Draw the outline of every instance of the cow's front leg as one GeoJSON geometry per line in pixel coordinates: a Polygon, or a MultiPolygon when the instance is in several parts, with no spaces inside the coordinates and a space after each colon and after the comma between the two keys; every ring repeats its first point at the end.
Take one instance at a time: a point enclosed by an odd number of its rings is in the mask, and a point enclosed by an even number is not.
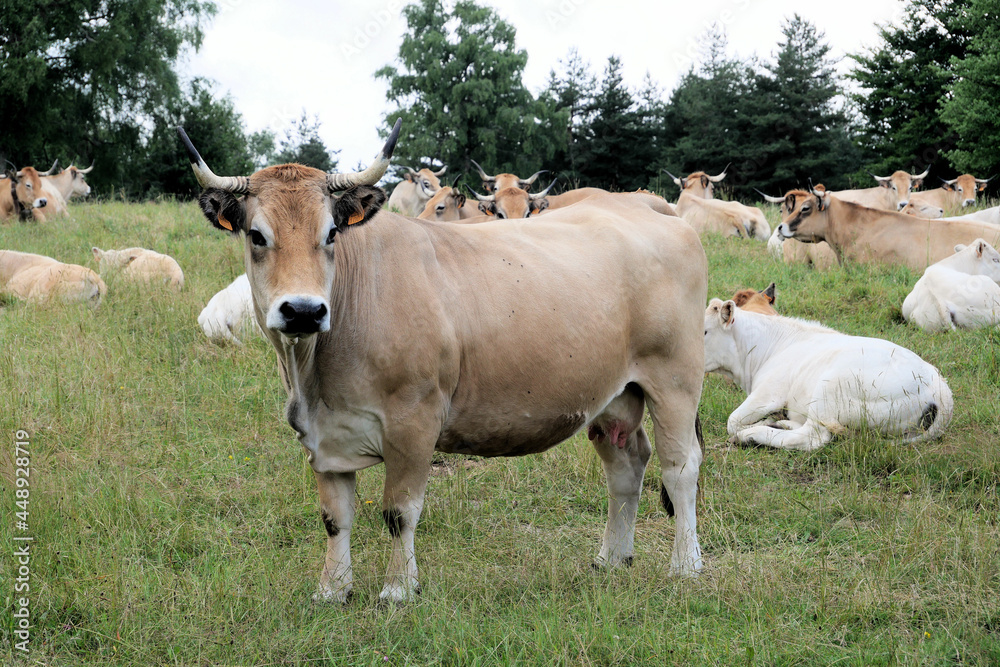
{"type": "Polygon", "coordinates": [[[380,599],[398,602],[410,599],[419,592],[418,574],[414,548],[414,534],[422,509],[429,475],[432,449],[425,456],[385,457],[386,475],[383,499],[383,516],[392,539],[392,551],[388,565],[385,584],[380,594],[380,599]]]}
{"type": "Polygon", "coordinates": [[[327,550],[318,590],[312,599],[320,601],[346,602],[351,594],[353,583],[350,549],[350,537],[355,511],[355,502],[356,473],[324,473],[316,472],[321,508],[321,516],[327,535],[327,550]]]}
{"type": "Polygon", "coordinates": [[[727,431],[732,436],[736,436],[738,432],[749,426],[762,421],[785,407],[787,401],[785,397],[780,397],[751,394],[729,417],[727,423],[727,431]]]}

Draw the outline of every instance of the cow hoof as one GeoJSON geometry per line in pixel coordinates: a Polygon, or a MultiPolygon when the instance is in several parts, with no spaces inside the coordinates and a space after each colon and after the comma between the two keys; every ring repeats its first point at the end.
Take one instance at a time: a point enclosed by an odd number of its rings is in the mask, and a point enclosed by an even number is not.
{"type": "Polygon", "coordinates": [[[595,571],[605,571],[617,569],[620,567],[631,568],[634,561],[634,557],[630,555],[622,558],[616,562],[612,563],[600,558],[591,563],[591,569],[595,571]]]}
{"type": "Polygon", "coordinates": [[[345,590],[321,589],[312,595],[313,602],[322,604],[333,603],[347,604],[353,597],[353,590],[349,589],[345,590]]]}
{"type": "Polygon", "coordinates": [[[417,596],[422,592],[420,586],[417,582],[413,582],[410,586],[396,585],[386,585],[381,592],[379,596],[381,602],[386,603],[403,603],[415,600],[417,596]]]}

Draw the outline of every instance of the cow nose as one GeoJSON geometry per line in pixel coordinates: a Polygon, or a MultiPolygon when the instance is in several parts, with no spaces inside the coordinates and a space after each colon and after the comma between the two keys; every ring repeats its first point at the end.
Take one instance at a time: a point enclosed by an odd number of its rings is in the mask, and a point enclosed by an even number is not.
{"type": "Polygon", "coordinates": [[[45,198],[39,198],[35,201],[34,206],[36,208],[41,208],[46,206],[47,204],[47,199],[45,198]]]}
{"type": "Polygon", "coordinates": [[[901,210],[907,206],[909,202],[907,201],[903,201],[898,203],[898,210],[901,210]]]}
{"type": "Polygon", "coordinates": [[[285,299],[273,309],[267,323],[269,327],[287,335],[304,335],[318,333],[329,329],[329,310],[324,301],[315,297],[300,296],[285,299]]]}

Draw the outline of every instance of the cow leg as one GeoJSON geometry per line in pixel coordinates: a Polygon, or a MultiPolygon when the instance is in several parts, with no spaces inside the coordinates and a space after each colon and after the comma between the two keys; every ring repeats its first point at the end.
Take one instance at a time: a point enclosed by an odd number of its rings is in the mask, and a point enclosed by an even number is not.
{"type": "Polygon", "coordinates": [[[609,497],[608,519],[601,549],[595,563],[598,566],[614,567],[623,563],[630,566],[633,557],[635,522],[645,468],[651,455],[651,446],[642,426],[628,436],[624,448],[620,448],[606,435],[595,439],[593,444],[601,460],[606,474],[609,497]]]}
{"type": "Polygon", "coordinates": [[[380,599],[397,602],[404,601],[419,593],[418,573],[414,548],[414,534],[423,506],[426,487],[428,482],[432,449],[428,449],[426,460],[421,456],[418,461],[409,457],[398,462],[386,456],[386,475],[383,499],[383,517],[392,538],[392,549],[384,586],[380,594],[380,599]]]}
{"type": "Polygon", "coordinates": [[[757,394],[750,394],[742,404],[735,409],[728,419],[727,424],[727,430],[730,435],[734,436],[746,427],[762,421],[785,407],[787,400],[783,397],[766,396],[757,394]]]}
{"type": "Polygon", "coordinates": [[[346,602],[352,592],[353,578],[350,551],[350,537],[355,511],[354,501],[356,482],[356,473],[324,473],[316,472],[316,476],[321,504],[321,516],[328,536],[326,557],[320,580],[319,589],[312,599],[318,601],[346,602]]]}
{"type": "Polygon", "coordinates": [[[735,436],[739,442],[747,444],[758,444],[777,448],[807,451],[812,451],[826,445],[832,438],[832,433],[820,423],[810,419],[802,425],[789,430],[784,430],[763,425],[750,426],[737,432],[735,436]]]}

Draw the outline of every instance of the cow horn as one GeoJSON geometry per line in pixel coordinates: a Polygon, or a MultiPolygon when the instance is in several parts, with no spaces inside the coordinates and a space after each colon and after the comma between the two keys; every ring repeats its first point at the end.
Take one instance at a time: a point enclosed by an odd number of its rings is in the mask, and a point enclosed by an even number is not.
{"type": "Polygon", "coordinates": [[[450,187],[454,190],[462,176],[460,173],[458,176],[457,174],[453,182],[450,187]]]}
{"type": "Polygon", "coordinates": [[[942,182],[946,184],[950,185],[954,184],[957,180],[958,179],[947,180],[940,177],[939,177],[942,182]]]}
{"type": "Polygon", "coordinates": [[[866,170],[866,173],[868,173],[875,179],[881,182],[882,181],[888,180],[892,177],[882,177],[878,176],[871,172],[866,170]]]}
{"type": "Polygon", "coordinates": [[[918,175],[914,175],[912,174],[910,175],[912,180],[918,180],[926,178],[929,173],[930,169],[930,167],[929,166],[926,171],[918,175]]]}
{"type": "Polygon", "coordinates": [[[372,164],[366,169],[360,172],[335,173],[326,175],[328,189],[332,191],[343,190],[362,185],[375,185],[383,176],[390,165],[390,160],[399,136],[401,125],[401,117],[397,119],[382,149],[376,156],[372,164]]]}
{"type": "Polygon", "coordinates": [[[433,172],[435,176],[439,176],[443,175],[446,171],[447,169],[447,165],[444,165],[439,171],[433,172]]]}
{"type": "Polygon", "coordinates": [[[714,183],[717,183],[723,180],[726,176],[728,170],[732,163],[729,163],[725,169],[719,174],[715,176],[708,176],[709,180],[714,183]]]}
{"type": "Polygon", "coordinates": [[[520,179],[519,182],[520,186],[525,189],[534,183],[538,176],[544,173],[548,173],[548,170],[541,170],[526,179],[520,179]]]}
{"type": "Polygon", "coordinates": [[[410,175],[417,176],[418,172],[411,167],[407,166],[405,166],[405,168],[410,175]]]}
{"type": "Polygon", "coordinates": [[[665,168],[661,170],[668,174],[675,184],[679,186],[679,187],[683,187],[681,183],[681,179],[675,176],[667,170],[665,168]]]}
{"type": "Polygon", "coordinates": [[[85,169],[78,169],[77,171],[80,173],[84,174],[88,174],[92,171],[94,167],[94,163],[92,162],[91,166],[85,169]]]}
{"type": "Polygon", "coordinates": [[[764,193],[756,188],[753,188],[756,192],[762,196],[765,200],[771,203],[783,203],[785,199],[784,197],[776,197],[770,196],[764,193]]]}
{"type": "Polygon", "coordinates": [[[546,196],[551,189],[559,178],[555,178],[549,186],[542,191],[538,193],[533,194],[529,194],[529,200],[533,201],[541,198],[546,196]]]}
{"type": "Polygon", "coordinates": [[[48,171],[43,172],[39,172],[39,176],[49,176],[53,174],[58,167],[58,159],[56,159],[48,171]]]}
{"type": "Polygon", "coordinates": [[[470,186],[466,186],[469,191],[475,196],[477,200],[487,202],[491,202],[495,201],[495,195],[491,195],[487,196],[481,195],[473,190],[470,186]]]}
{"type": "Polygon", "coordinates": [[[480,174],[481,180],[490,182],[494,182],[497,178],[494,176],[487,175],[481,166],[474,160],[470,158],[470,162],[476,167],[480,174]]]}
{"type": "Polygon", "coordinates": [[[995,176],[991,176],[991,177],[984,179],[975,179],[976,182],[984,184],[989,182],[995,176]]]}
{"type": "Polygon", "coordinates": [[[216,188],[238,194],[245,194],[249,189],[249,180],[246,176],[234,177],[221,177],[214,174],[204,161],[182,127],[178,126],[177,131],[188,153],[192,168],[199,183],[205,189],[216,188]]]}

